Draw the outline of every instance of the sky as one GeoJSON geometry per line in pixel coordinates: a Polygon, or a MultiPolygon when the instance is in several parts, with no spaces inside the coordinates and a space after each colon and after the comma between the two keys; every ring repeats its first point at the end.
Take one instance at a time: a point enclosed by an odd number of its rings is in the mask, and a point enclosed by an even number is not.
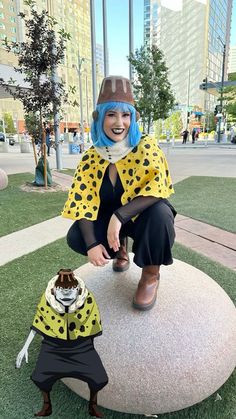
{"type": "MultiPolygon", "coordinates": [[[[123,75],[124,76],[129,77],[129,65],[126,57],[129,53],[128,15],[129,1],[127,0],[106,0],[107,8],[107,29],[108,41],[109,63],[109,74],[123,75]]],[[[133,0],[134,8],[134,16],[133,20],[134,24],[134,48],[139,48],[143,43],[143,0],[133,0]]],[[[95,15],[96,37],[96,42],[103,45],[102,22],[102,0],[95,0],[95,15]]],[[[231,27],[231,45],[236,45],[236,0],[233,0],[233,9],[231,27]]]]}

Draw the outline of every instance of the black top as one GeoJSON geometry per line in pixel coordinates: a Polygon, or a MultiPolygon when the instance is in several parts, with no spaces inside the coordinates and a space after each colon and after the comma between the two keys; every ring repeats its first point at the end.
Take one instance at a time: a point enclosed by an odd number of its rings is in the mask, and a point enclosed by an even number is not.
{"type": "MultiPolygon", "coordinates": [[[[117,178],[114,187],[109,176],[109,165],[105,172],[99,194],[100,198],[100,205],[98,214],[98,218],[103,217],[105,223],[105,219],[108,221],[114,213],[123,225],[132,218],[143,211],[150,206],[160,199],[155,197],[149,196],[140,196],[134,199],[130,202],[122,206],[121,197],[124,191],[119,175],[117,173],[117,178]]],[[[98,245],[99,243],[96,239],[94,232],[93,223],[95,222],[85,219],[80,219],[78,223],[84,239],[88,250],[98,245]]]]}

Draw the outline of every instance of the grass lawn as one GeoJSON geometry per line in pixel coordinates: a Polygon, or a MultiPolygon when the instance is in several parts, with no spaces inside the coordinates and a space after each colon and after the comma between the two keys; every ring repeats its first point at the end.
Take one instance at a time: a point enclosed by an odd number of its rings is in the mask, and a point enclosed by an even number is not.
{"type": "Polygon", "coordinates": [[[67,168],[68,169],[64,169],[58,172],[63,173],[71,176],[75,176],[74,175],[76,168],[75,169],[71,169],[67,168]]]}
{"type": "MultiPolygon", "coordinates": [[[[75,269],[86,261],[86,257],[80,257],[69,249],[63,238],[30,254],[9,263],[0,268],[1,282],[1,297],[0,312],[2,329],[1,334],[2,349],[0,352],[2,384],[1,389],[1,396],[0,419],[31,419],[35,411],[41,407],[41,396],[39,391],[29,378],[34,367],[40,343],[39,336],[34,340],[29,349],[29,363],[23,365],[20,370],[15,370],[15,359],[25,340],[34,315],[37,303],[49,280],[62,267],[68,267],[75,269]]],[[[229,379],[218,391],[223,400],[215,401],[216,393],[206,400],[190,408],[171,414],[157,415],[162,419],[236,419],[236,372],[229,379]]],[[[236,300],[236,273],[177,244],[174,247],[174,257],[187,262],[207,273],[221,285],[234,301],[236,300]]],[[[52,391],[52,399],[54,410],[51,419],[73,419],[78,418],[85,419],[90,417],[87,413],[87,403],[61,383],[57,382],[52,391]]],[[[105,410],[105,419],[125,419],[141,418],[145,416],[124,414],[105,410]]]]}
{"type": "Polygon", "coordinates": [[[32,182],[34,179],[34,175],[29,173],[24,173],[22,174],[9,175],[9,183],[8,187],[0,192],[0,237],[7,234],[14,232],[59,215],[62,209],[67,196],[67,192],[47,192],[43,193],[35,192],[26,192],[21,190],[20,186],[26,182],[32,182]]]}
{"type": "Polygon", "coordinates": [[[196,219],[232,232],[236,232],[235,214],[236,198],[236,178],[225,178],[193,176],[186,179],[180,182],[175,185],[175,194],[170,200],[176,208],[178,213],[196,219]]]}

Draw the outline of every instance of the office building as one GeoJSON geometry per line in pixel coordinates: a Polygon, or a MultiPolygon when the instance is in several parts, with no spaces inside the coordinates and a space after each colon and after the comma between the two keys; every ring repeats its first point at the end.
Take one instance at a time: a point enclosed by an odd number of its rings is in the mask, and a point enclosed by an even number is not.
{"type": "MultiPolygon", "coordinates": [[[[36,5],[38,11],[46,10],[57,20],[56,32],[62,28],[70,34],[71,38],[67,41],[66,46],[65,57],[62,64],[58,68],[57,72],[59,78],[65,82],[66,90],[71,86],[76,86],[76,94],[70,93],[70,101],[76,100],[80,105],[79,88],[79,71],[80,69],[82,88],[83,120],[90,123],[91,115],[93,110],[92,91],[91,52],[90,21],[90,2],[86,0],[37,0],[36,5]]],[[[0,37],[2,40],[6,37],[11,41],[15,41],[20,42],[25,40],[25,30],[23,22],[17,15],[21,10],[29,17],[29,8],[25,5],[23,0],[0,0],[0,37]]],[[[79,125],[80,119],[80,108],[68,104],[64,104],[63,109],[63,122],[61,129],[71,129],[79,125]]],[[[21,121],[19,131],[22,131],[23,110],[20,102],[5,98],[0,100],[0,114],[10,110],[19,121],[21,121]]],[[[12,54],[7,53],[1,45],[0,48],[0,65],[17,65],[17,58],[12,54]]]]}
{"type": "Polygon", "coordinates": [[[221,81],[222,74],[223,52],[223,46],[226,45],[225,68],[224,78],[227,80],[227,69],[230,34],[232,7],[232,0],[177,0],[173,1],[169,0],[144,0],[144,45],[155,45],[162,50],[169,72],[169,78],[176,100],[179,105],[180,109],[197,107],[201,110],[213,110],[216,102],[216,97],[205,91],[199,89],[202,80],[206,78],[210,81],[217,82],[221,81]]]}
{"type": "Polygon", "coordinates": [[[232,46],[231,46],[229,50],[229,59],[228,70],[228,74],[232,73],[236,73],[236,45],[232,46]]]}

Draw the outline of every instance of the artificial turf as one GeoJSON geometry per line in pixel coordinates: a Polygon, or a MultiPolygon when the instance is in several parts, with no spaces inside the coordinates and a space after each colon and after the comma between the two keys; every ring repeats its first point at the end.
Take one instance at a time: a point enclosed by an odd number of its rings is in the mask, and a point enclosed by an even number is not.
{"type": "Polygon", "coordinates": [[[171,202],[176,208],[178,213],[204,222],[218,227],[231,232],[236,232],[235,214],[236,200],[236,178],[191,176],[175,185],[175,195],[171,196],[171,202]]]}
{"type": "MultiPolygon", "coordinates": [[[[62,267],[75,269],[86,261],[86,257],[78,256],[67,247],[65,239],[61,239],[34,252],[8,263],[0,268],[1,282],[1,301],[0,305],[2,350],[0,351],[1,371],[2,382],[1,387],[1,402],[0,419],[29,419],[33,417],[33,413],[41,408],[41,394],[29,378],[34,367],[40,344],[40,337],[35,338],[29,349],[29,364],[23,364],[20,370],[16,370],[14,366],[17,353],[22,347],[28,333],[40,295],[44,291],[49,279],[62,267]]],[[[214,394],[202,402],[184,410],[168,414],[158,415],[160,419],[236,419],[236,373],[234,373],[218,391],[221,399],[214,394]]],[[[177,244],[174,247],[174,257],[182,260],[204,271],[219,283],[234,301],[236,300],[236,272],[230,270],[177,244]]],[[[54,386],[52,393],[53,413],[50,418],[55,419],[61,418],[68,419],[80,418],[85,419],[90,417],[87,412],[87,402],[75,394],[59,381],[54,386]]],[[[134,415],[124,414],[103,409],[106,419],[137,419],[144,417],[141,415],[134,415]]]]}
{"type": "Polygon", "coordinates": [[[8,187],[0,192],[0,237],[41,222],[56,216],[59,216],[65,202],[67,196],[67,192],[47,192],[43,193],[35,192],[26,192],[20,189],[20,186],[25,184],[27,182],[32,182],[34,179],[34,175],[27,173],[8,175],[9,182],[8,187]]]}

